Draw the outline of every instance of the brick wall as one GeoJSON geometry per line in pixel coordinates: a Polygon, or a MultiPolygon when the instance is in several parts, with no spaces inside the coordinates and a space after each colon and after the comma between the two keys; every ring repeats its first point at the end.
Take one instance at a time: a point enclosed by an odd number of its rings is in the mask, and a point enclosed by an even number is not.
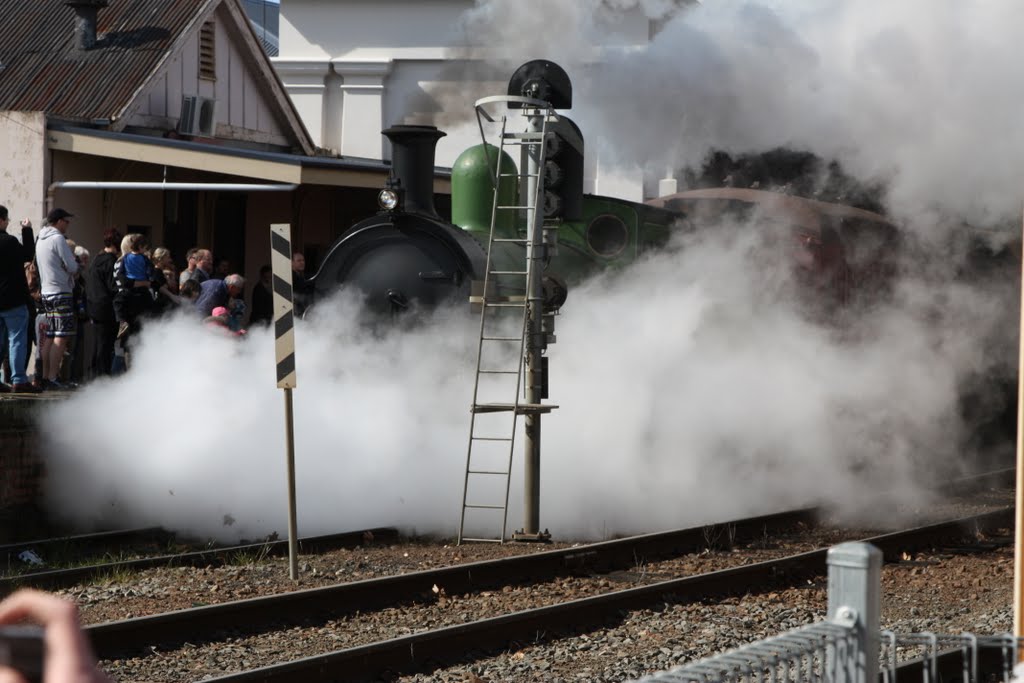
{"type": "Polygon", "coordinates": [[[35,413],[47,403],[46,399],[32,397],[18,398],[6,396],[0,399],[0,543],[8,543],[35,537],[45,533],[46,522],[41,500],[43,480],[45,469],[40,450],[35,419],[35,413]]]}

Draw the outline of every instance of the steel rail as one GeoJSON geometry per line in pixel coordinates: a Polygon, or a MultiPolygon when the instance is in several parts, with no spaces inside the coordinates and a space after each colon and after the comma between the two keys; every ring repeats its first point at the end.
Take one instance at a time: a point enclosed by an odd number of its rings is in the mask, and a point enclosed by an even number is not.
{"type": "MultiPolygon", "coordinates": [[[[375,679],[398,672],[424,672],[462,659],[468,650],[492,652],[507,646],[509,642],[536,639],[554,631],[559,635],[584,632],[620,617],[622,613],[665,601],[690,602],[716,595],[762,591],[778,585],[825,574],[828,547],[787,557],[619,591],[420,633],[206,680],[212,683],[279,683],[299,680],[311,683],[339,680],[375,679]]],[[[942,539],[1006,526],[1013,523],[1015,511],[1012,506],[992,512],[862,539],[879,547],[887,557],[898,557],[901,552],[942,539]]]]}
{"type": "MultiPolygon", "coordinates": [[[[28,586],[51,589],[62,587],[123,571],[137,571],[157,567],[182,566],[197,566],[229,560],[233,555],[248,553],[262,553],[275,556],[288,554],[288,540],[277,540],[222,547],[177,554],[171,554],[77,567],[30,572],[23,574],[0,577],[0,595],[5,595],[20,587],[28,586]]],[[[393,528],[377,528],[373,529],[318,536],[299,540],[300,548],[307,553],[360,545],[369,533],[374,540],[392,541],[398,538],[398,531],[393,528]]]]}
{"type": "Polygon", "coordinates": [[[52,552],[53,547],[63,550],[77,548],[85,549],[97,546],[117,545],[136,542],[164,542],[173,538],[174,534],[160,527],[145,527],[140,528],[117,530],[30,540],[0,545],[0,555],[14,555],[20,551],[29,550],[45,553],[52,552]]]}

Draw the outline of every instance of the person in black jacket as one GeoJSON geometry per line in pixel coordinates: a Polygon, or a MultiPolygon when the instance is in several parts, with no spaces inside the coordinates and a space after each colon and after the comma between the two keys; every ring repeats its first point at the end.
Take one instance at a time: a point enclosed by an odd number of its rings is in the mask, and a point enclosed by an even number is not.
{"type": "Polygon", "coordinates": [[[269,325],[273,320],[272,267],[268,264],[261,267],[259,271],[259,279],[252,288],[249,326],[254,327],[258,325],[269,325]]]}
{"type": "Polygon", "coordinates": [[[29,297],[24,267],[25,262],[32,260],[32,245],[31,224],[27,221],[22,222],[24,243],[6,232],[9,222],[8,209],[0,204],[0,325],[5,331],[0,340],[7,349],[7,357],[10,365],[11,385],[0,384],[0,391],[31,392],[36,390],[28,379],[26,368],[28,352],[28,327],[29,313],[26,303],[29,297]]]}
{"type": "Polygon", "coordinates": [[[307,280],[305,276],[305,271],[306,261],[303,253],[297,251],[292,254],[293,305],[295,318],[301,318],[312,302],[313,288],[307,280]]]}
{"type": "Polygon", "coordinates": [[[92,261],[86,273],[85,280],[87,311],[94,327],[95,337],[93,364],[93,371],[96,376],[110,375],[118,326],[114,314],[113,301],[116,290],[114,279],[114,265],[120,253],[121,234],[115,229],[109,229],[104,232],[103,239],[104,249],[92,261]]]}

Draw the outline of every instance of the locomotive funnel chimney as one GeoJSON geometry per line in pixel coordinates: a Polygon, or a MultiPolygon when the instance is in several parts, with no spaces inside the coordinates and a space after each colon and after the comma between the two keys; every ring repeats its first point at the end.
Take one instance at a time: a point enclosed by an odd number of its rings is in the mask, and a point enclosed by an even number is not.
{"type": "Polygon", "coordinates": [[[435,148],[438,140],[447,134],[433,126],[421,125],[395,125],[383,131],[392,144],[392,166],[390,182],[394,187],[401,190],[404,195],[402,205],[405,212],[417,212],[437,216],[433,198],[435,148]]]}

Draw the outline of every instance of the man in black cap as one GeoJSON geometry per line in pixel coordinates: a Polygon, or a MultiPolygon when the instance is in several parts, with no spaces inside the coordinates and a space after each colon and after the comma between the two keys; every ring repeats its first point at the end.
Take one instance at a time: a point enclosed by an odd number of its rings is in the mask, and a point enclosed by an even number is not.
{"type": "Polygon", "coordinates": [[[79,265],[67,243],[65,236],[73,215],[59,207],[50,212],[47,219],[47,224],[40,232],[36,247],[36,258],[41,290],[43,309],[47,323],[46,335],[54,340],[48,352],[43,354],[43,389],[63,389],[68,388],[57,379],[64,353],[69,349],[71,340],[76,336],[77,317],[73,299],[74,277],[79,269],[79,265]]]}
{"type": "Polygon", "coordinates": [[[0,343],[7,347],[7,356],[11,372],[11,387],[0,383],[0,391],[31,392],[35,390],[26,373],[29,346],[28,337],[28,327],[29,313],[27,305],[29,295],[25,273],[25,262],[32,259],[31,223],[22,221],[24,243],[6,232],[9,222],[8,209],[0,204],[0,326],[6,331],[0,338],[0,343]]]}

